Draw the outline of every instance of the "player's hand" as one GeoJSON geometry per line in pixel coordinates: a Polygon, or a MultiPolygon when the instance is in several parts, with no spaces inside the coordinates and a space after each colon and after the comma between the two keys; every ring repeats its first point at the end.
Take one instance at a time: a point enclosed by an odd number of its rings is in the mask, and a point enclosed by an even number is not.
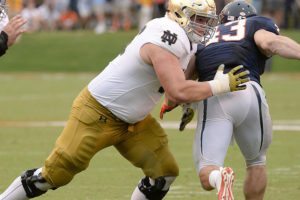
{"type": "Polygon", "coordinates": [[[23,27],[25,25],[26,21],[21,15],[16,15],[18,16],[13,17],[3,29],[3,31],[7,34],[8,38],[7,45],[10,46],[15,43],[15,42],[18,37],[19,36],[27,30],[23,27]]]}
{"type": "Polygon", "coordinates": [[[210,81],[209,82],[213,95],[216,95],[228,92],[242,90],[246,89],[246,85],[241,85],[246,82],[250,81],[249,75],[249,71],[247,70],[243,70],[243,66],[241,65],[238,66],[229,71],[227,74],[224,74],[224,64],[221,64],[218,69],[214,78],[214,80],[210,81]]]}
{"type": "Polygon", "coordinates": [[[194,116],[194,112],[193,108],[190,107],[190,104],[184,104],[183,107],[183,111],[180,124],[179,129],[181,131],[183,131],[188,123],[191,121],[192,121],[192,120],[194,116]]]}
{"type": "Polygon", "coordinates": [[[163,119],[164,114],[167,112],[169,112],[178,106],[178,105],[173,103],[171,104],[165,101],[164,102],[161,107],[160,114],[160,119],[163,119]]]}
{"type": "MultiPolygon", "coordinates": [[[[231,70],[230,71],[228,74],[230,81],[230,91],[235,91],[242,90],[246,89],[246,85],[242,85],[242,84],[247,82],[250,81],[249,74],[251,73],[247,70],[243,70],[239,72],[238,71],[242,69],[243,69],[243,65],[239,65],[231,70]]],[[[223,64],[223,68],[224,70],[224,66],[223,64]]]]}

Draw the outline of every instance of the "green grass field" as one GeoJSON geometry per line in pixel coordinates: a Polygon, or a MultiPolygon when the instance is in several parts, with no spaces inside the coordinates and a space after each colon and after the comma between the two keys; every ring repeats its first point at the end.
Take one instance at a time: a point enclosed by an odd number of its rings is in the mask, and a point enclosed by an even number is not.
{"type": "MultiPolygon", "coordinates": [[[[63,127],[38,126],[42,124],[32,122],[66,121],[72,101],[77,94],[102,68],[113,57],[124,49],[130,38],[134,36],[135,32],[112,34],[97,36],[90,33],[77,32],[73,34],[69,33],[43,33],[23,36],[19,43],[10,50],[6,56],[0,59],[0,180],[0,191],[4,190],[22,171],[43,165],[44,160],[50,152],[57,137],[63,127]]],[[[121,200],[130,199],[130,195],[142,175],[141,171],[135,168],[119,155],[115,149],[108,148],[96,155],[88,169],[79,175],[68,185],[55,191],[50,191],[39,199],[50,200],[121,200]]],[[[283,131],[274,131],[273,142],[268,153],[268,172],[269,178],[265,200],[298,200],[300,195],[300,151],[299,147],[300,137],[300,131],[283,131]]],[[[274,73],[265,74],[262,79],[269,103],[272,117],[275,123],[285,120],[295,124],[300,124],[300,94],[299,90],[300,76],[300,71],[290,72],[300,67],[299,62],[276,58],[274,60],[274,73]],[[283,72],[286,67],[289,72],[283,72]]],[[[166,200],[216,200],[215,192],[206,192],[201,189],[197,178],[192,159],[193,130],[188,130],[183,133],[176,130],[168,129],[170,145],[180,167],[180,174],[166,200]]],[[[244,173],[244,162],[236,145],[229,149],[226,165],[230,165],[235,169],[236,175],[234,190],[237,200],[243,199],[242,188],[244,173]]],[[[178,120],[180,116],[179,108],[165,116],[165,120],[178,120]]],[[[300,32],[286,32],[286,34],[300,41],[300,32]]],[[[152,113],[158,118],[159,106],[152,113]]]]}
{"type": "MultiPolygon", "coordinates": [[[[0,108],[1,112],[0,119],[0,139],[1,143],[0,150],[0,191],[4,190],[14,177],[24,170],[42,165],[62,127],[28,127],[24,126],[16,127],[19,122],[31,122],[62,121],[66,120],[72,100],[80,90],[95,74],[91,73],[54,73],[5,73],[0,75],[0,108]],[[6,121],[14,122],[10,124],[2,123],[6,121]]],[[[112,147],[98,154],[93,160],[89,169],[76,177],[72,183],[65,187],[46,194],[40,199],[79,199],[77,200],[88,199],[94,200],[98,199],[117,200],[129,199],[129,196],[137,181],[142,175],[141,171],[133,167],[118,154],[112,147]]],[[[300,138],[300,132],[274,131],[274,140],[268,155],[269,183],[265,199],[272,200],[290,199],[296,200],[300,194],[300,185],[299,181],[300,175],[300,152],[298,145],[300,138]]],[[[203,191],[199,186],[192,160],[192,147],[193,131],[189,130],[183,133],[175,130],[168,130],[171,148],[179,164],[181,173],[174,185],[167,199],[193,200],[206,199],[215,199],[215,194],[203,191]]],[[[300,74],[269,74],[264,77],[265,89],[269,97],[271,110],[274,120],[295,120],[300,119],[299,106],[300,95],[292,86],[299,84],[300,74]]],[[[228,153],[227,163],[234,167],[237,177],[235,184],[236,199],[242,199],[242,182],[244,174],[244,167],[242,157],[235,145],[228,153]]],[[[179,118],[178,110],[167,115],[165,120],[175,120],[179,118]]],[[[153,112],[153,116],[158,116],[158,108],[153,112]]]]}

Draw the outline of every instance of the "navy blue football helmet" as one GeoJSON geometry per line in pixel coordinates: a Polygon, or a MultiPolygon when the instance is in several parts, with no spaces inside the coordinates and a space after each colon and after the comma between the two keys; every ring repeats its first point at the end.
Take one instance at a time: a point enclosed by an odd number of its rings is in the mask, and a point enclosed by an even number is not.
{"type": "Polygon", "coordinates": [[[219,17],[220,23],[223,24],[227,22],[243,19],[257,15],[257,12],[255,8],[250,4],[243,0],[238,0],[227,4],[223,9],[220,14],[219,17]]]}

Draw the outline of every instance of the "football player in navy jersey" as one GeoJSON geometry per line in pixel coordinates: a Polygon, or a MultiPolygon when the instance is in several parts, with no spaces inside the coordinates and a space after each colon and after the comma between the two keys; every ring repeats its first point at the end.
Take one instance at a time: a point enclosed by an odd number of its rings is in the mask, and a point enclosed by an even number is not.
{"type": "Polygon", "coordinates": [[[233,138],[239,146],[245,160],[246,166],[246,175],[244,185],[244,194],[246,200],[259,200],[263,199],[267,184],[266,165],[266,153],[272,139],[272,127],[270,114],[264,91],[261,86],[260,77],[264,72],[265,64],[266,60],[273,55],[279,55],[285,58],[296,59],[300,59],[300,45],[296,42],[287,37],[279,35],[279,30],[276,24],[270,19],[265,17],[257,16],[254,7],[244,1],[235,1],[226,5],[220,14],[220,25],[217,27],[214,35],[205,46],[199,46],[195,59],[188,69],[187,76],[191,76],[196,69],[200,81],[207,81],[213,79],[217,70],[217,66],[224,62],[225,72],[229,71],[235,66],[241,64],[246,70],[250,71],[250,82],[245,84],[246,90],[214,96],[198,103],[198,120],[194,143],[194,159],[200,181],[204,190],[218,189],[218,200],[230,200],[234,199],[232,189],[234,178],[234,171],[229,167],[223,167],[227,150],[233,138]]]}

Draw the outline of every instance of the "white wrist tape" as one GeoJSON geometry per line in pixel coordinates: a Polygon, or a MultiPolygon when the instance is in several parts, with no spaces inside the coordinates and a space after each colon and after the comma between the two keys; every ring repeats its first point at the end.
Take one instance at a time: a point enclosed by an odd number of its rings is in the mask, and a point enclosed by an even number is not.
{"type": "Polygon", "coordinates": [[[230,92],[229,79],[225,74],[224,76],[220,77],[217,78],[217,79],[209,81],[207,82],[210,84],[211,90],[214,96],[217,95],[227,92],[230,92]]]}

